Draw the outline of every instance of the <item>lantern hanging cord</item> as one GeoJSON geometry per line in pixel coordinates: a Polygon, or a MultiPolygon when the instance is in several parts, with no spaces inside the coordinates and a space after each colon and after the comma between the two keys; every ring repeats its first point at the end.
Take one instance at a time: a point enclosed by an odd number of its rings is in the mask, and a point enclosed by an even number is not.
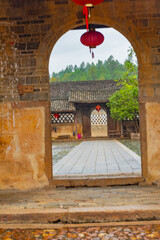
{"type": "Polygon", "coordinates": [[[86,27],[88,32],[89,27],[88,22],[88,10],[87,6],[84,5],[83,8],[83,15],[85,15],[86,23],[86,27]]]}

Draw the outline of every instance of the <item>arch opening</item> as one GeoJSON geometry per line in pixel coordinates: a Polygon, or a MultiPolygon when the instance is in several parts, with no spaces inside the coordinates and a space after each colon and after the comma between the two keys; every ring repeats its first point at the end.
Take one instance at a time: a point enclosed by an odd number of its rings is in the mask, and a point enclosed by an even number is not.
{"type": "Polygon", "coordinates": [[[98,112],[95,108],[93,111],[92,109],[91,116],[91,137],[108,137],[108,133],[107,118],[107,114],[105,110],[104,109],[100,109],[98,112]]]}
{"type": "MultiPolygon", "coordinates": [[[[59,132],[58,138],[62,140],[64,138],[68,139],[72,138],[73,139],[77,139],[81,140],[90,137],[115,137],[113,138],[121,137],[123,127],[126,135],[128,123],[123,126],[118,122],[113,120],[111,125],[111,119],[109,119],[110,123],[110,127],[112,125],[113,129],[109,129],[108,124],[108,118],[107,116],[110,110],[106,107],[106,103],[100,103],[106,108],[106,112],[102,108],[98,114],[93,110],[91,114],[91,110],[96,103],[96,102],[90,103],[90,106],[82,104],[81,102],[74,102],[72,98],[68,103],[74,108],[64,112],[61,108],[59,114],[61,116],[73,114],[73,120],[72,124],[65,122],[65,125],[63,125],[63,121],[61,127],[57,125],[52,127],[52,128],[56,134],[59,132]],[[104,118],[103,124],[93,124],[93,118],[98,118],[96,119],[104,118]],[[100,129],[96,128],[92,125],[101,125],[100,129]]],[[[121,159],[123,163],[121,167],[119,167],[119,163],[117,161],[118,157],[119,159],[122,157],[112,156],[112,161],[108,163],[115,166],[113,168],[109,168],[104,171],[104,165],[105,167],[109,164],[103,160],[103,164],[94,162],[94,165],[100,170],[94,170],[92,171],[88,170],[84,170],[84,165],[88,165],[89,168],[92,164],[92,163],[89,164],[88,160],[80,166],[76,163],[74,167],[73,167],[67,172],[63,171],[58,173],[58,168],[62,170],[60,162],[58,167],[54,172],[55,166],[53,166],[53,177],[55,176],[57,177],[65,175],[69,176],[80,175],[99,175],[101,174],[106,176],[112,174],[115,176],[122,174],[122,176],[128,175],[133,176],[136,174],[141,177],[141,166],[140,157],[135,160],[135,168],[129,164],[130,165],[126,167],[123,160],[121,159]],[[100,165],[103,170],[98,166],[100,165]]],[[[69,85],[70,88],[71,86],[70,93],[68,91],[68,95],[71,99],[74,91],[71,81],[64,81],[63,89],[67,89],[69,85]]],[[[55,80],[56,91],[60,93],[62,89],[58,88],[58,84],[55,80]]],[[[57,111],[52,111],[52,117],[56,113],[57,111]]],[[[69,165],[66,159],[66,155],[65,159],[67,166],[69,165]]],[[[83,86],[82,82],[78,87],[83,86]]],[[[104,158],[106,158],[105,151],[104,152],[104,158]]],[[[51,135],[54,139],[55,134],[51,135]]],[[[63,104],[66,99],[63,98],[63,104]]],[[[51,96],[53,90],[51,88],[51,96]]],[[[99,145],[103,145],[102,141],[99,145]]],[[[120,143],[119,146],[115,148],[120,148],[120,143]]],[[[107,146],[103,147],[107,149],[107,146]]],[[[119,151],[120,156],[121,154],[119,149],[119,151]]],[[[79,156],[80,160],[82,158],[79,156]]],[[[63,80],[60,84],[62,84],[63,80]]],[[[58,120],[56,123],[58,124],[58,120]]],[[[130,154],[129,152],[126,154],[130,154]]],[[[52,106],[52,99],[51,104],[52,106]]]]}

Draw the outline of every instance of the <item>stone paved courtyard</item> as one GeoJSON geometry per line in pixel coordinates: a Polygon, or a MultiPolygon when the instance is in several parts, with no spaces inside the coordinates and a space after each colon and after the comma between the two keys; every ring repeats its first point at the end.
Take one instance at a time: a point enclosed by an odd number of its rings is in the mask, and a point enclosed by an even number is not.
{"type": "Polygon", "coordinates": [[[154,186],[127,186],[101,187],[93,187],[85,188],[87,187],[69,188],[55,188],[51,187],[41,189],[26,191],[25,192],[12,190],[8,190],[0,191],[0,213],[10,210],[18,209],[18,211],[25,209],[49,209],[56,208],[62,209],[90,207],[100,207],[127,206],[139,205],[142,207],[146,205],[148,206],[152,205],[160,207],[160,187],[154,186]]]}
{"type": "Polygon", "coordinates": [[[0,230],[0,239],[10,240],[25,239],[39,240],[40,239],[71,239],[93,239],[97,240],[104,239],[130,239],[140,239],[142,240],[155,239],[159,240],[159,232],[160,226],[155,227],[150,225],[159,224],[160,216],[160,187],[154,186],[120,186],[118,187],[105,187],[101,188],[97,187],[83,188],[60,188],[56,189],[52,187],[42,189],[32,190],[26,192],[11,190],[0,191],[0,229],[7,229],[5,230],[0,230]],[[136,221],[141,221],[140,224],[144,227],[125,227],[120,224],[125,222],[125,226],[130,225],[132,220],[136,226],[136,221]],[[74,224],[68,229],[64,228],[70,223],[74,224]],[[88,226],[93,225],[95,227],[91,229],[83,226],[88,226]],[[107,224],[115,227],[97,227],[100,226],[106,226],[107,224]],[[77,223],[81,223],[83,225],[78,225],[78,228],[74,228],[77,223]],[[23,230],[26,229],[40,229],[38,230],[23,230]],[[149,222],[154,219],[156,221],[149,222]],[[12,228],[17,229],[12,231],[12,228]],[[60,228],[59,231],[55,229],[60,228]],[[122,226],[120,228],[116,226],[122,226]]]}
{"type": "MultiPolygon", "coordinates": [[[[53,176],[66,175],[72,175],[70,176],[77,175],[116,175],[141,174],[141,158],[118,141],[114,140],[95,140],[93,141],[84,141],[79,144],[72,149],[69,153],[60,160],[53,165],[53,176]]],[[[54,154],[54,148],[53,151],[54,154]]]]}

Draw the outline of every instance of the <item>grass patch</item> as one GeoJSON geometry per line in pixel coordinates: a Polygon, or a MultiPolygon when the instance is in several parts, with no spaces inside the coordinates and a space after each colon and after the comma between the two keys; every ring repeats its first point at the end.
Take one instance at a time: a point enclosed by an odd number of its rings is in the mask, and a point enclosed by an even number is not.
{"type": "Polygon", "coordinates": [[[76,146],[81,142],[75,141],[76,142],[72,141],[74,142],[53,142],[52,145],[52,157],[53,165],[55,164],[61,159],[65,156],[76,146]]]}
{"type": "Polygon", "coordinates": [[[140,141],[141,140],[136,140],[126,139],[123,139],[119,140],[119,141],[134,152],[138,155],[141,156],[140,141]]]}

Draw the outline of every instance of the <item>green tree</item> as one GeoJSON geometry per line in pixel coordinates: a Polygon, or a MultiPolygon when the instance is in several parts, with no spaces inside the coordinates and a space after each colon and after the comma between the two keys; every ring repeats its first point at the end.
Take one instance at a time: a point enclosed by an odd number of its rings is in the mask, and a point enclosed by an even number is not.
{"type": "Polygon", "coordinates": [[[124,72],[127,68],[127,61],[125,64],[126,66],[123,66],[125,65],[118,62],[120,61],[116,60],[115,60],[113,56],[111,56],[106,60],[104,61],[98,60],[97,64],[91,64],[82,62],[79,67],[77,65],[73,66],[72,65],[66,66],[67,67],[63,70],[62,70],[57,73],[53,72],[51,76],[50,81],[52,81],[56,79],[61,82],[68,81],[79,81],[98,80],[105,80],[118,79],[122,79],[122,76],[124,72]]]}
{"type": "Polygon", "coordinates": [[[135,128],[138,133],[139,131],[139,113],[138,92],[138,84],[137,71],[137,67],[135,63],[134,62],[134,58],[135,54],[132,48],[131,50],[130,48],[128,58],[124,63],[125,71],[122,75],[122,77],[120,80],[116,80],[118,86],[121,85],[121,89],[117,91],[111,96],[109,97],[109,101],[107,105],[110,109],[111,117],[116,120],[120,121],[125,120],[134,120],[135,124],[135,128]]]}
{"type": "Polygon", "coordinates": [[[58,82],[60,80],[55,77],[51,77],[50,80],[50,82],[58,82]]]}

